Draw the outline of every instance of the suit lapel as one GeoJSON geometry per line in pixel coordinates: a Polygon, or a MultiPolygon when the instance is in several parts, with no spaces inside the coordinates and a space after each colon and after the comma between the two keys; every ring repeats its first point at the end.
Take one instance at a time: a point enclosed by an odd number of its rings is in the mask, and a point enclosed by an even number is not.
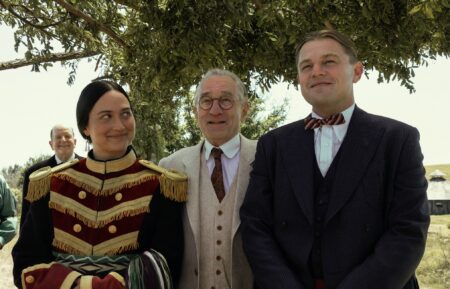
{"type": "MultiPolygon", "coordinates": [[[[296,198],[298,203],[310,224],[313,224],[313,202],[314,198],[313,183],[313,166],[315,161],[314,142],[314,130],[305,130],[303,120],[301,120],[293,124],[289,137],[286,137],[280,140],[280,145],[279,152],[282,158],[282,161],[296,198]]],[[[285,188],[279,188],[282,190],[285,188]]]]}
{"type": "Polygon", "coordinates": [[[343,207],[355,190],[361,179],[363,177],[376,149],[384,131],[373,124],[369,114],[356,107],[348,128],[346,136],[340,148],[340,156],[336,171],[332,193],[326,217],[326,223],[343,207]]]}
{"type": "Polygon", "coordinates": [[[192,230],[194,236],[194,240],[198,251],[199,225],[200,219],[199,213],[200,209],[199,206],[200,196],[199,187],[200,173],[201,149],[203,145],[203,140],[200,143],[193,147],[188,152],[184,157],[182,161],[183,165],[183,171],[187,174],[188,178],[188,200],[186,203],[186,210],[188,221],[192,230]]]}
{"type": "Polygon", "coordinates": [[[240,224],[239,210],[244,199],[248,184],[250,172],[252,168],[251,165],[254,159],[256,144],[252,144],[250,140],[241,135],[241,141],[240,156],[238,170],[236,175],[237,181],[237,186],[236,190],[234,206],[233,210],[232,231],[232,238],[234,238],[240,224]]]}

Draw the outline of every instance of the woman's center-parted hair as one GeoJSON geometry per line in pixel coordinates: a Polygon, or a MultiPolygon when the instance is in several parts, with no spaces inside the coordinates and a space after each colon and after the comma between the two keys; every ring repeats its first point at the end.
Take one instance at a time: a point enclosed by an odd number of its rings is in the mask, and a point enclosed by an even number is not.
{"type": "Polygon", "coordinates": [[[89,120],[89,115],[92,109],[98,100],[106,93],[113,90],[119,91],[121,93],[126,97],[131,107],[131,103],[128,95],[124,89],[120,85],[113,81],[109,80],[95,80],[86,86],[82,91],[79,97],[76,108],[77,127],[82,137],[90,142],[92,141],[90,137],[85,135],[84,131],[88,124],[89,120]]]}
{"type": "Polygon", "coordinates": [[[207,71],[204,75],[198,85],[195,92],[194,104],[197,108],[200,98],[203,92],[203,85],[205,81],[212,77],[217,76],[225,76],[230,78],[234,81],[236,88],[236,93],[239,100],[242,104],[247,102],[248,98],[246,93],[245,86],[238,76],[234,73],[230,71],[222,69],[215,68],[207,71]]]}

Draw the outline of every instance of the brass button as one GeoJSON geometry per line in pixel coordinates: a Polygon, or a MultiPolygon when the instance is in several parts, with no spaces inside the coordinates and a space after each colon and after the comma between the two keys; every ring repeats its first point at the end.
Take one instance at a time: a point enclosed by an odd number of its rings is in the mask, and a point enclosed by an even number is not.
{"type": "Polygon", "coordinates": [[[75,224],[73,227],[73,231],[77,233],[81,232],[82,228],[80,224],[75,224]]]}
{"type": "Polygon", "coordinates": [[[35,282],[35,278],[31,275],[30,275],[26,277],[25,280],[26,283],[31,284],[35,282]]]}
{"type": "Polygon", "coordinates": [[[117,227],[114,225],[110,225],[108,228],[109,233],[113,234],[117,232],[117,227]]]}
{"type": "Polygon", "coordinates": [[[117,201],[121,201],[123,197],[123,195],[119,192],[120,193],[116,193],[115,196],[115,200],[117,201]]]}
{"type": "Polygon", "coordinates": [[[80,191],[78,194],[79,199],[85,199],[87,195],[85,191],[80,191]]]}

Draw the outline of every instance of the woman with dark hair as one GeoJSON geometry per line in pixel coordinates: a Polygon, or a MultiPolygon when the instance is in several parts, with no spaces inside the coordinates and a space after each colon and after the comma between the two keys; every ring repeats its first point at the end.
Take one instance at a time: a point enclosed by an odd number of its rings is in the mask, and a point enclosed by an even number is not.
{"type": "Polygon", "coordinates": [[[138,159],[131,145],[135,135],[135,120],[128,96],[121,86],[111,81],[102,80],[92,82],[84,88],[79,98],[76,110],[77,122],[80,133],[93,146],[86,159],[72,161],[53,168],[44,168],[31,175],[27,198],[32,204],[18,241],[13,250],[15,284],[20,288],[68,288],[86,289],[121,288],[172,288],[179,278],[183,246],[183,236],[181,218],[181,209],[186,197],[187,180],[184,175],[163,169],[148,161],[138,159]]]}

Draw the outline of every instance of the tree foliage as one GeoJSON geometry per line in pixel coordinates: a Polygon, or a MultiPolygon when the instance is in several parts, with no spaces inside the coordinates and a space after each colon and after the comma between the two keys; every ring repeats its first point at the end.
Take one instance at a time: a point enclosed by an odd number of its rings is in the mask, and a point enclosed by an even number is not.
{"type": "MultiPolygon", "coordinates": [[[[295,83],[296,69],[293,55],[296,43],[307,32],[331,26],[351,36],[359,49],[360,56],[367,70],[376,69],[379,73],[378,81],[388,81],[397,78],[410,91],[414,90],[412,79],[415,67],[427,64],[427,59],[440,55],[449,56],[450,48],[450,0],[356,0],[352,1],[336,0],[291,0],[269,1],[258,0],[248,1],[229,0],[221,1],[199,0],[106,0],[92,1],[70,0],[0,0],[0,22],[15,28],[16,50],[20,45],[26,48],[23,62],[15,61],[0,63],[0,70],[31,64],[33,70],[45,69],[60,60],[73,69],[69,81],[75,77],[76,64],[80,57],[88,57],[97,63],[100,77],[109,77],[120,80],[130,88],[139,123],[136,145],[145,156],[156,158],[199,137],[186,114],[190,106],[189,95],[191,87],[197,83],[204,72],[213,67],[225,68],[237,73],[250,89],[254,85],[266,92],[273,84],[283,81],[295,83]],[[190,137],[183,139],[188,128],[190,137]],[[70,54],[79,55],[70,60],[70,54]]],[[[260,121],[271,127],[279,118],[281,110],[275,109],[273,114],[260,121]]],[[[258,106],[254,105],[254,112],[258,113],[258,106]]],[[[254,134],[256,138],[262,129],[254,134]]]]}
{"type": "Polygon", "coordinates": [[[1,172],[7,182],[11,188],[21,189],[24,181],[23,176],[26,169],[37,163],[47,159],[51,157],[48,155],[43,154],[36,157],[30,157],[24,165],[21,165],[17,164],[7,167],[1,169],[1,172]]]}

